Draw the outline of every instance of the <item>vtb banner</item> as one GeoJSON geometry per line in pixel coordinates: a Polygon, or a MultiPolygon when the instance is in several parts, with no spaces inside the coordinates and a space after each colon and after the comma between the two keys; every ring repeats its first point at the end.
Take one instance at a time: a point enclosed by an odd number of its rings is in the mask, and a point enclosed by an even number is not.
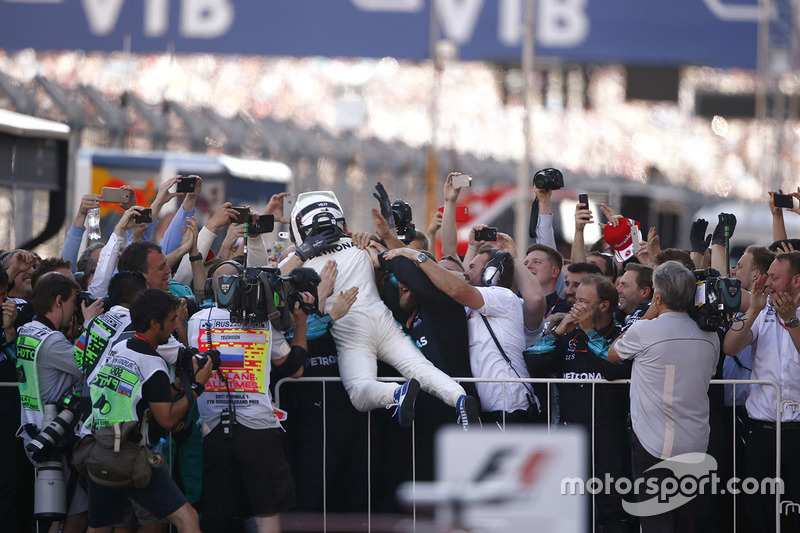
{"type": "MultiPolygon", "coordinates": [[[[207,53],[261,55],[372,57],[390,56],[415,60],[428,58],[431,12],[434,8],[441,36],[458,43],[462,60],[518,61],[521,51],[526,0],[0,0],[0,48],[9,49],[120,51],[128,38],[133,52],[162,52],[172,48],[178,53],[207,53]]],[[[756,66],[757,0],[537,0],[536,27],[536,54],[572,62],[619,62],[631,64],[688,64],[752,68],[756,66]]]]}

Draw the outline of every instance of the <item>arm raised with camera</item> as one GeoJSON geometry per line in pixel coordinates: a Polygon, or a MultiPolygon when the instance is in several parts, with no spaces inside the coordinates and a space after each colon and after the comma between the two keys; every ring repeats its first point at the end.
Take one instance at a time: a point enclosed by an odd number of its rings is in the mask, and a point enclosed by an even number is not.
{"type": "MultiPolygon", "coordinates": [[[[773,241],[783,240],[788,238],[787,236],[783,214],[783,208],[775,206],[775,191],[768,191],[768,204],[772,215],[773,241]]],[[[783,194],[782,190],[778,189],[777,194],[783,194]]]]}
{"type": "Polygon", "coordinates": [[[94,276],[88,289],[95,298],[102,298],[106,296],[109,282],[116,268],[120,250],[127,230],[137,227],[146,226],[145,223],[136,223],[136,218],[144,208],[140,206],[133,206],[125,211],[115,227],[114,231],[109,237],[108,241],[101,251],[98,260],[94,276]]]}
{"type": "Polygon", "coordinates": [[[587,258],[584,234],[585,226],[593,221],[593,215],[587,204],[577,203],[575,213],[575,225],[574,238],[571,251],[571,262],[575,263],[580,262],[585,262],[587,258]]]}
{"type": "Polygon", "coordinates": [[[457,249],[458,242],[456,218],[456,213],[457,201],[461,188],[453,186],[453,177],[460,174],[456,172],[452,172],[446,177],[443,190],[443,210],[441,224],[441,229],[442,255],[458,258],[457,249]]]}

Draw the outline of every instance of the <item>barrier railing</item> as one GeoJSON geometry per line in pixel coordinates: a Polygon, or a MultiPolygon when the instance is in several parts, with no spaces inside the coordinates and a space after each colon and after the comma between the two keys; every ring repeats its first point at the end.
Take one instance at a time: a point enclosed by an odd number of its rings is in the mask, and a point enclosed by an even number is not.
{"type": "MultiPolygon", "coordinates": [[[[590,384],[592,388],[591,438],[590,442],[592,470],[592,478],[595,474],[595,407],[596,385],[628,385],[630,380],[607,381],[600,379],[572,379],[538,378],[504,379],[470,378],[453,378],[459,382],[503,383],[504,407],[506,395],[506,385],[516,383],[545,384],[547,388],[547,398],[551,397],[551,386],[560,384],[571,385],[590,384]]],[[[711,386],[733,385],[733,398],[736,398],[736,387],[746,385],[760,385],[773,387],[776,392],[776,446],[775,479],[781,479],[781,415],[785,408],[799,409],[800,405],[795,402],[783,402],[780,388],[776,382],[761,380],[745,380],[715,379],[710,382],[711,386]]],[[[342,381],[339,377],[303,377],[298,379],[284,378],[275,385],[274,399],[277,406],[281,407],[281,388],[292,384],[320,382],[322,386],[322,399],[323,420],[326,420],[325,389],[327,383],[342,381]]],[[[367,491],[368,495],[367,506],[367,531],[371,531],[372,519],[371,454],[371,417],[368,415],[367,438],[367,491]]],[[[731,407],[732,425],[731,437],[733,478],[737,478],[736,436],[736,410],[731,407]]],[[[324,451],[327,443],[327,426],[323,423],[323,498],[326,497],[327,482],[326,459],[324,451]]],[[[776,532],[780,532],[781,500],[780,491],[776,490],[776,503],[775,510],[776,532]]],[[[323,501],[323,530],[327,532],[327,500],[323,501]]],[[[733,499],[733,531],[736,532],[737,498],[733,499]]],[[[412,483],[416,483],[416,459],[412,454],[412,483]]],[[[416,504],[412,505],[413,528],[416,532],[417,513],[416,504]]],[[[594,532],[596,526],[595,519],[594,493],[592,499],[592,527],[594,532]]],[[[403,382],[404,378],[377,378],[381,381],[390,382],[403,382]]],[[[547,427],[549,432],[552,427],[551,413],[547,409],[547,427]]],[[[505,411],[500,429],[505,430],[505,411]]],[[[412,425],[412,440],[416,437],[412,425]]]]}
{"type": "MultiPolygon", "coordinates": [[[[459,382],[469,382],[502,383],[505,403],[505,389],[508,384],[520,383],[545,384],[547,388],[547,397],[551,397],[551,387],[558,384],[573,385],[590,384],[592,388],[591,448],[592,476],[595,476],[595,407],[596,385],[628,385],[630,380],[609,381],[593,379],[555,379],[533,378],[511,379],[453,378],[459,382]]],[[[733,398],[736,398],[736,387],[747,385],[772,386],[776,392],[776,448],[775,478],[781,479],[781,421],[783,410],[790,409],[797,411],[800,407],[799,403],[791,401],[783,402],[780,388],[776,382],[761,380],[715,380],[710,381],[710,386],[722,386],[727,384],[733,386],[733,398]]],[[[281,380],[276,384],[274,397],[276,405],[281,406],[281,388],[294,384],[319,382],[322,386],[322,411],[323,421],[327,418],[326,392],[325,388],[327,383],[340,383],[342,378],[334,377],[303,377],[298,379],[286,378],[281,380]]],[[[371,431],[372,419],[368,414],[367,421],[367,531],[371,531],[373,520],[372,514],[371,459],[371,431]]],[[[327,531],[328,514],[327,509],[327,458],[324,452],[327,444],[327,425],[323,423],[323,462],[322,466],[323,488],[323,530],[327,531]]],[[[737,477],[736,411],[732,408],[732,430],[731,441],[733,477],[737,477]]],[[[775,509],[776,531],[780,532],[780,521],[782,506],[780,491],[776,491],[776,504],[775,509]]],[[[737,500],[733,499],[733,527],[736,532],[737,500]]],[[[416,458],[412,453],[412,482],[416,482],[416,458]]],[[[412,508],[413,527],[416,532],[417,511],[415,503],[412,508]]],[[[378,378],[382,381],[391,382],[402,382],[404,378],[378,378]]],[[[0,382],[0,387],[17,387],[17,382],[0,382]]],[[[547,410],[547,427],[549,432],[552,427],[552,421],[549,410],[547,410]]],[[[592,504],[592,519],[593,531],[595,526],[595,508],[592,504]]],[[[505,430],[505,412],[499,429],[505,430]]],[[[416,438],[412,426],[412,440],[416,438]]],[[[795,502],[789,502],[791,507],[795,502]]]]}

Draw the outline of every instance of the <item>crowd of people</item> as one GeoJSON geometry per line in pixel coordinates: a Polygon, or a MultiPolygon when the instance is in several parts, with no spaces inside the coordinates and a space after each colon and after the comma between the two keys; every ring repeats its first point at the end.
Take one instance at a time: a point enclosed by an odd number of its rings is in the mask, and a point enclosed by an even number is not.
{"type": "MultiPolygon", "coordinates": [[[[59,257],[41,258],[26,249],[0,253],[3,328],[0,349],[0,381],[19,385],[0,389],[0,523],[10,531],[30,531],[34,478],[54,464],[63,468],[66,496],[64,531],[164,531],[170,522],[181,531],[280,531],[280,515],[292,511],[366,513],[370,475],[372,512],[395,511],[394,491],[402,480],[433,480],[433,437],[443,425],[502,429],[508,424],[555,424],[591,428],[594,477],[664,479],[656,464],[684,454],[705,453],[715,458],[721,477],[733,475],[734,450],[738,477],[775,478],[776,416],[780,416],[783,499],[800,503],[800,474],[788,465],[800,445],[800,412],[782,406],[800,403],[800,261],[799,242],[786,237],[782,209],[768,198],[773,217],[773,246],[749,246],[730,273],[742,290],[738,312],[712,328],[696,320],[697,269],[717,278],[728,272],[726,244],[736,225],[735,216],[722,213],[712,235],[702,218],[692,224],[691,251],[661,247],[656,227],[641,238],[638,223],[604,205],[604,237],[586,249],[582,232],[595,216],[585,202],[576,204],[574,246],[568,259],[556,250],[550,189],[537,189],[536,241],[521,255],[512,237],[501,232],[486,238],[482,224],[471,229],[466,253],[459,256],[455,215],[460,191],[449,174],[443,185],[444,206],[423,233],[410,224],[410,207],[390,199],[379,183],[372,212],[374,232],[353,232],[333,191],[301,192],[289,216],[283,212],[285,193],[273,195],[263,212],[246,215],[226,201],[201,226],[194,215],[203,179],[194,175],[194,192],[171,192],[184,178],[177,176],[162,184],[150,206],[153,223],[136,221],[145,207],[121,203],[123,213],[107,241],[82,247],[88,211],[99,206],[100,195],[84,195],[59,257]],[[100,449],[106,441],[153,464],[121,480],[112,479],[100,449]],[[250,234],[248,229],[267,219],[290,225],[291,245],[270,247],[270,233],[250,234]],[[158,245],[151,237],[163,207],[177,198],[181,203],[158,245]],[[783,405],[770,385],[710,387],[711,378],[770,380],[779,385],[783,405]],[[49,446],[42,430],[67,411],[74,422],[49,446]],[[301,377],[341,378],[341,382],[289,381],[281,385],[279,407],[273,401],[278,380],[301,377]],[[530,377],[575,380],[551,388],[519,380],[530,377]],[[586,380],[630,380],[630,385],[586,385],[586,380]],[[163,455],[172,460],[172,474],[159,464],[163,455]],[[458,382],[469,377],[507,381],[458,382]]],[[[596,496],[592,514],[597,531],[732,530],[735,504],[739,531],[775,529],[775,495],[703,494],[672,511],[636,517],[622,503],[631,497],[613,492],[596,496]]],[[[783,527],[797,529],[797,516],[783,516],[783,527]]]]}

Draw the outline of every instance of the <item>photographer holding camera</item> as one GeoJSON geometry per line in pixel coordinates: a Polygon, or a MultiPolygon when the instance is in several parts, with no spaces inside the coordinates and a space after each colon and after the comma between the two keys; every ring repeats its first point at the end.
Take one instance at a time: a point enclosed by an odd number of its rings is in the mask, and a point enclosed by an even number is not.
{"type": "MultiPolygon", "coordinates": [[[[202,351],[215,350],[220,351],[220,363],[215,376],[208,383],[205,394],[198,402],[199,420],[203,434],[203,478],[209,481],[203,484],[203,530],[207,532],[228,531],[232,521],[254,521],[258,532],[280,531],[279,515],[294,506],[294,482],[282,448],[283,433],[279,422],[286,414],[273,406],[269,388],[271,370],[279,377],[301,377],[307,356],[306,331],[307,315],[299,301],[293,304],[292,314],[296,325],[290,347],[281,330],[274,328],[271,320],[234,320],[230,310],[220,307],[219,297],[220,277],[243,275],[243,266],[233,261],[224,261],[210,272],[206,296],[215,298],[215,306],[195,313],[188,322],[190,346],[202,351]]],[[[312,298],[305,292],[301,300],[307,305],[312,298]]]]}
{"type": "MultiPolygon", "coordinates": [[[[49,404],[55,405],[71,393],[82,391],[82,374],[75,361],[73,354],[73,346],[61,331],[72,325],[77,308],[77,294],[80,289],[75,281],[59,273],[50,273],[38,281],[31,300],[35,319],[19,328],[16,347],[16,363],[21,404],[21,425],[17,435],[23,439],[26,449],[45,427],[45,406],[49,404]]],[[[86,494],[77,482],[77,474],[72,470],[68,486],[68,507],[65,531],[81,531],[85,528],[86,494]]],[[[26,450],[38,471],[43,461],[60,461],[59,450],[71,448],[73,436],[64,432],[53,453],[35,460],[31,457],[31,450],[26,450]]]]}
{"type": "MultiPolygon", "coordinates": [[[[131,323],[136,335],[117,344],[101,358],[89,379],[93,415],[86,425],[95,435],[117,424],[136,422],[139,429],[126,438],[138,442],[146,432],[142,427],[146,417],[145,412],[148,407],[156,422],[166,430],[173,430],[182,424],[195,398],[201,395],[211,373],[212,361],[209,357],[201,368],[195,361],[190,383],[181,388],[171,383],[167,363],[156,351],[157,347],[167,342],[176,326],[180,301],[172,295],[159,289],[148,289],[138,295],[130,309],[131,323]],[[173,402],[174,390],[189,391],[190,397],[183,396],[173,402]]],[[[159,520],[166,518],[182,531],[199,531],[198,515],[172,480],[166,468],[155,467],[152,471],[149,483],[145,487],[127,486],[112,486],[96,476],[98,472],[89,469],[88,489],[89,495],[89,531],[111,531],[113,525],[123,521],[123,514],[129,499],[138,504],[159,520]]]]}

